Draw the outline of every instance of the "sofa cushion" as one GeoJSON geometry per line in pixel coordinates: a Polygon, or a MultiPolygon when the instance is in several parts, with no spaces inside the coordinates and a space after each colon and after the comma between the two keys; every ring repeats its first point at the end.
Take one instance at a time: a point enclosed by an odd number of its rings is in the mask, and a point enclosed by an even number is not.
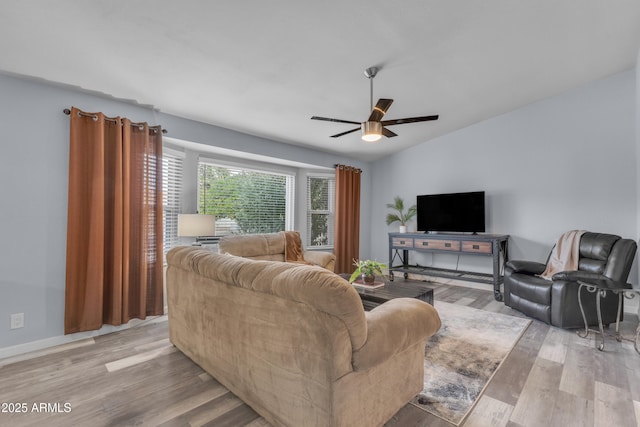
{"type": "Polygon", "coordinates": [[[586,232],[582,237],[580,243],[580,256],[606,262],[613,247],[617,240],[621,238],[620,236],[608,234],[586,232]]]}
{"type": "Polygon", "coordinates": [[[285,241],[282,233],[270,233],[268,234],[258,234],[236,235],[225,236],[220,239],[219,247],[221,253],[229,253],[238,256],[248,258],[275,261],[284,261],[285,247],[285,241]]]}
{"type": "Polygon", "coordinates": [[[551,304],[551,281],[538,277],[525,274],[516,273],[510,275],[510,292],[512,296],[517,296],[528,301],[538,304],[550,306],[551,304]]]}
{"type": "Polygon", "coordinates": [[[587,272],[599,274],[603,273],[607,262],[603,261],[589,258],[581,258],[579,261],[578,270],[585,272],[587,272]]]}
{"type": "Polygon", "coordinates": [[[544,322],[548,324],[551,322],[551,306],[549,305],[533,302],[515,295],[511,295],[511,299],[512,307],[517,310],[525,314],[530,317],[537,319],[544,322]]]}
{"type": "Polygon", "coordinates": [[[291,262],[303,264],[318,265],[330,271],[334,271],[335,261],[335,254],[323,251],[312,251],[304,250],[302,244],[299,232],[295,231],[282,231],[277,233],[262,234],[232,235],[221,237],[219,244],[219,252],[223,254],[231,254],[245,258],[256,260],[274,261],[283,262],[291,262]]]}
{"type": "Polygon", "coordinates": [[[360,349],[366,340],[367,332],[367,324],[360,297],[354,287],[341,277],[321,267],[280,262],[254,261],[241,257],[218,254],[205,250],[195,250],[191,247],[175,248],[166,255],[169,263],[180,268],[197,273],[207,278],[217,281],[299,302],[314,307],[318,310],[340,318],[348,329],[353,350],[360,349]]]}

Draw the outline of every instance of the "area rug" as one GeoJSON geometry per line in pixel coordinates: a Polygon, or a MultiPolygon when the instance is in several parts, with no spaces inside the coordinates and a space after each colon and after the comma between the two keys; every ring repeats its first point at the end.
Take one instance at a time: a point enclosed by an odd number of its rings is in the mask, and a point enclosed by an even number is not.
{"type": "Polygon", "coordinates": [[[480,310],[460,305],[434,302],[442,321],[442,327],[427,343],[425,351],[424,390],[412,400],[412,404],[458,426],[463,421],[501,364],[505,360],[528,326],[531,320],[480,310]]]}

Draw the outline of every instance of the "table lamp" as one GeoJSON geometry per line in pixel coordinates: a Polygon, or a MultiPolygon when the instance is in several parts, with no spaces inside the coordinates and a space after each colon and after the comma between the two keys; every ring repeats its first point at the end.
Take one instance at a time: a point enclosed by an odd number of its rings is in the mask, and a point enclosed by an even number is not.
{"type": "Polygon", "coordinates": [[[209,236],[215,236],[215,215],[195,214],[178,214],[178,228],[177,235],[180,237],[195,237],[196,239],[193,245],[200,245],[198,237],[209,236]]]}

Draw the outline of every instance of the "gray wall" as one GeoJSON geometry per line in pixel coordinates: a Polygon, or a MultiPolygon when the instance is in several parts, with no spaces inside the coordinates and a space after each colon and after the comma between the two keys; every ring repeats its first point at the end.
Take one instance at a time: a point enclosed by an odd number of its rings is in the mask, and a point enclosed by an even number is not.
{"type": "MultiPolygon", "coordinates": [[[[68,118],[61,109],[74,105],[86,111],[98,111],[163,125],[174,138],[328,167],[336,163],[346,163],[363,168],[361,211],[361,257],[387,260],[387,232],[397,230],[397,225],[387,227],[384,218],[394,195],[401,195],[410,203],[419,194],[455,191],[485,190],[488,203],[487,232],[511,234],[511,257],[544,260],[555,238],[566,229],[580,228],[615,233],[638,239],[639,182],[637,175],[640,120],[635,109],[640,103],[635,84],[637,72],[632,70],[468,127],[370,164],[275,142],[156,112],[143,107],[70,88],[0,74],[0,124],[3,131],[2,155],[0,159],[1,198],[0,231],[3,239],[0,248],[0,358],[96,333],[79,334],[63,338],[68,138],[68,118]],[[25,328],[9,331],[9,315],[25,312],[25,328]]],[[[463,258],[460,264],[489,270],[484,259],[463,258]]],[[[443,256],[421,262],[454,267],[456,260],[443,256]]],[[[113,330],[106,326],[99,334],[113,330]]],[[[637,283],[637,272],[631,278],[637,283]]]]}
{"type": "MultiPolygon", "coordinates": [[[[73,105],[86,111],[100,111],[110,116],[118,115],[153,124],[160,124],[169,131],[168,136],[189,141],[286,159],[329,168],[336,163],[350,164],[367,170],[368,165],[342,157],[280,143],[156,112],[148,108],[84,92],[74,88],[0,74],[0,127],[2,131],[2,154],[0,158],[0,171],[2,208],[0,212],[0,233],[2,240],[0,247],[0,358],[50,345],[111,331],[113,327],[106,327],[98,332],[77,334],[63,338],[64,307],[69,118],[61,111],[73,105]],[[25,313],[25,328],[9,330],[11,313],[25,313]]],[[[362,232],[361,246],[370,247],[368,233],[362,232]]],[[[370,225],[366,216],[362,220],[362,230],[368,230],[370,225]]],[[[362,192],[366,194],[370,189],[365,181],[362,192]]]]}
{"type": "MultiPolygon", "coordinates": [[[[487,199],[487,232],[510,234],[510,258],[544,261],[556,238],[565,230],[580,229],[619,234],[636,240],[638,236],[637,204],[636,107],[635,70],[630,70],[552,98],[541,101],[410,148],[373,164],[372,219],[372,256],[387,260],[388,231],[397,231],[397,225],[387,227],[384,221],[385,205],[397,194],[413,204],[418,194],[485,190],[487,199]]],[[[419,258],[421,264],[454,267],[458,259],[451,255],[425,256],[419,258]]],[[[490,260],[477,257],[462,257],[460,267],[470,266],[483,271],[490,269],[490,260]]],[[[637,272],[635,268],[631,279],[637,282],[637,272]]]]}

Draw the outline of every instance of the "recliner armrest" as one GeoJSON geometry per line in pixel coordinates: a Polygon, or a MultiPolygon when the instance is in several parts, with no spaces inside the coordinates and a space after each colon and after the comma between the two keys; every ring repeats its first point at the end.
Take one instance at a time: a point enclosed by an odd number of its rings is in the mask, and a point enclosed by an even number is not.
{"type": "Polygon", "coordinates": [[[604,276],[602,274],[584,271],[564,271],[556,273],[552,276],[552,280],[557,281],[555,280],[572,281],[577,282],[578,280],[585,281],[596,281],[604,279],[608,279],[604,276]]]}
{"type": "Polygon", "coordinates": [[[424,346],[428,337],[433,335],[441,328],[441,320],[435,308],[428,303],[412,298],[398,298],[385,302],[366,313],[367,319],[367,338],[365,344],[359,349],[353,352],[352,361],[354,370],[359,371],[368,369],[385,361],[415,344],[420,343],[424,346]]]}
{"type": "MultiPolygon", "coordinates": [[[[591,284],[599,286],[602,290],[607,288],[616,289],[624,288],[625,282],[618,282],[608,277],[598,273],[579,271],[566,271],[557,273],[552,278],[553,281],[561,281],[576,282],[580,281],[586,284],[591,284]]],[[[631,288],[631,285],[627,286],[631,288]]]]}
{"type": "Polygon", "coordinates": [[[517,260],[512,261],[508,261],[505,266],[505,269],[509,269],[513,273],[524,273],[534,275],[538,275],[543,273],[546,267],[545,264],[533,261],[517,260]]]}

